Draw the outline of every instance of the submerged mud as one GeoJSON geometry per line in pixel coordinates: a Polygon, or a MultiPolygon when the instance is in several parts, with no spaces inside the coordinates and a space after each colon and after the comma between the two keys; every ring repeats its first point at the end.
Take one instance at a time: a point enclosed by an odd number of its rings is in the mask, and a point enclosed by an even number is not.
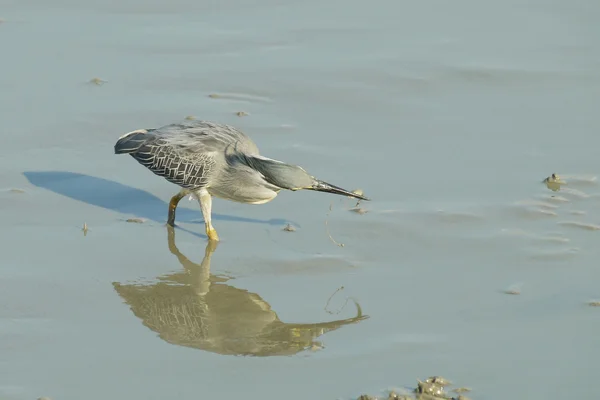
{"type": "Polygon", "coordinates": [[[397,391],[390,391],[386,394],[382,396],[372,396],[368,394],[361,394],[356,400],[469,400],[461,393],[470,392],[471,389],[464,387],[458,387],[448,390],[452,383],[445,378],[438,376],[432,376],[422,381],[418,380],[415,388],[405,390],[400,393],[397,391]]]}

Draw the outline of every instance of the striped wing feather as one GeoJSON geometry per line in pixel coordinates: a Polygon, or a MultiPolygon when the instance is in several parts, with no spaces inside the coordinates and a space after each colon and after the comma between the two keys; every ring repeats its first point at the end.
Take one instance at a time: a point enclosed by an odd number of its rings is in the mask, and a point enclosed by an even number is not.
{"type": "Polygon", "coordinates": [[[222,159],[223,153],[227,146],[240,143],[243,150],[253,153],[258,153],[258,149],[250,139],[241,132],[230,126],[199,121],[192,121],[182,124],[173,124],[154,130],[148,130],[144,133],[134,133],[119,140],[115,146],[115,152],[128,153],[141,164],[157,175],[162,177],[171,182],[187,189],[194,190],[208,185],[211,173],[215,173],[217,160],[222,159]]]}

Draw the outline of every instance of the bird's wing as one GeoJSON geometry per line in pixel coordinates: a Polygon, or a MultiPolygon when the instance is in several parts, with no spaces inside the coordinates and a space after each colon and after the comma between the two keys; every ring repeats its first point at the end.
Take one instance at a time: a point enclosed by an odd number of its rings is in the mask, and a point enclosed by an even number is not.
{"type": "Polygon", "coordinates": [[[250,152],[259,152],[255,144],[243,133],[230,126],[200,121],[188,121],[184,123],[172,124],[127,138],[130,143],[135,139],[139,140],[139,147],[130,153],[139,163],[145,166],[154,173],[180,186],[193,190],[207,185],[211,174],[215,172],[216,165],[222,154],[229,145],[240,146],[250,152]]]}
{"type": "Polygon", "coordinates": [[[249,137],[242,132],[231,126],[203,121],[187,121],[183,123],[167,125],[154,131],[155,134],[162,137],[166,143],[177,148],[182,154],[189,153],[198,153],[216,151],[222,151],[228,146],[232,144],[243,148],[240,150],[251,154],[258,153],[258,149],[249,137]]]}

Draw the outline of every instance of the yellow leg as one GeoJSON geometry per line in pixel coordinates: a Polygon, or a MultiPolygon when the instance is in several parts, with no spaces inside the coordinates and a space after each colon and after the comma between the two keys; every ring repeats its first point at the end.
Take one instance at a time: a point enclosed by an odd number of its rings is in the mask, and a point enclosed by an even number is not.
{"type": "Polygon", "coordinates": [[[206,233],[209,239],[215,241],[220,241],[216,231],[212,225],[211,220],[212,198],[211,196],[205,188],[201,188],[203,189],[198,190],[197,194],[200,204],[203,216],[205,223],[206,233]]]}
{"type": "Polygon", "coordinates": [[[186,196],[187,192],[185,190],[181,190],[179,193],[172,197],[169,204],[168,219],[167,223],[168,225],[173,227],[175,223],[175,219],[176,209],[181,199],[186,196]]]}

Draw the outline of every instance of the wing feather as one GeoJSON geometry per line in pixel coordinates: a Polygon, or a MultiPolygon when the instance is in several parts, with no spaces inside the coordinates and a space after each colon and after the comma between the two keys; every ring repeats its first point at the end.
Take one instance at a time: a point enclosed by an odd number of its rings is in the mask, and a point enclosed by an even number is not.
{"type": "Polygon", "coordinates": [[[152,130],[138,130],[122,136],[115,145],[116,154],[128,153],[141,164],[157,175],[162,177],[171,182],[185,188],[194,190],[208,185],[212,174],[218,173],[216,167],[218,160],[224,160],[224,153],[228,146],[233,145],[237,150],[252,154],[258,154],[258,148],[244,133],[230,126],[202,121],[186,121],[185,123],[173,124],[152,130]]]}

